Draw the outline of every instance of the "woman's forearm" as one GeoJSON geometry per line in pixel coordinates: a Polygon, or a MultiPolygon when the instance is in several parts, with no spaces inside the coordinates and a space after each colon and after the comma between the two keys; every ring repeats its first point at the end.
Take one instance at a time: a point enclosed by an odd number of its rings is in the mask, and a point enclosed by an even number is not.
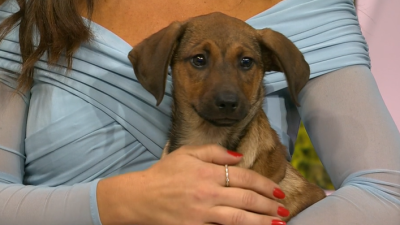
{"type": "Polygon", "coordinates": [[[369,69],[364,66],[352,66],[321,76],[310,81],[300,95],[301,106],[299,111],[311,140],[337,191],[332,195],[309,209],[294,220],[291,224],[318,224],[323,220],[323,224],[352,224],[399,224],[400,220],[400,135],[381,97],[374,79],[369,69]]]}
{"type": "Polygon", "coordinates": [[[21,184],[10,184],[0,183],[0,224],[5,224],[22,225],[26,224],[35,225],[69,225],[73,224],[86,225],[102,225],[93,218],[98,217],[95,202],[96,197],[95,195],[96,191],[90,189],[95,189],[97,181],[91,183],[81,184],[70,186],[51,187],[37,186],[25,186],[21,184]]]}

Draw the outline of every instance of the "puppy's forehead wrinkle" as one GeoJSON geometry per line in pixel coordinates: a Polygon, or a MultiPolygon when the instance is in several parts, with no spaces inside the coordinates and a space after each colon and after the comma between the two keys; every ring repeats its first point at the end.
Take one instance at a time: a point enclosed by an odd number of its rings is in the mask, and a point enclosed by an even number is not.
{"type": "Polygon", "coordinates": [[[210,36],[195,36],[194,38],[190,38],[186,40],[182,40],[181,47],[179,50],[180,52],[185,58],[197,54],[204,52],[205,53],[216,54],[220,55],[224,57],[228,54],[239,56],[248,56],[252,57],[261,58],[261,48],[259,44],[255,38],[251,37],[252,41],[239,41],[232,40],[228,37],[224,38],[210,38],[210,36]]]}
{"type": "Polygon", "coordinates": [[[208,27],[204,30],[194,27],[195,30],[187,30],[184,35],[183,41],[187,41],[190,40],[190,42],[200,42],[204,40],[212,40],[219,45],[226,44],[231,44],[236,43],[246,44],[250,46],[249,43],[253,45],[258,43],[257,39],[253,33],[243,32],[238,32],[234,29],[230,29],[227,27],[219,28],[218,26],[214,28],[208,27]]]}

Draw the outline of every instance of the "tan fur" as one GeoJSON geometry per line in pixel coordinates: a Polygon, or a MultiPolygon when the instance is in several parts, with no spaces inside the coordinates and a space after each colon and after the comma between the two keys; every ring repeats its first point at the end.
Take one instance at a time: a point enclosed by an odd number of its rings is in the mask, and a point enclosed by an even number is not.
{"type": "Polygon", "coordinates": [[[285,73],[292,100],[297,105],[297,95],[309,79],[309,67],[300,51],[284,36],[270,29],[256,30],[239,20],[220,13],[214,13],[204,16],[196,17],[182,23],[176,22],[153,35],[138,45],[130,52],[129,57],[133,65],[137,78],[146,89],[155,96],[159,105],[164,95],[167,66],[171,64],[173,76],[173,87],[172,124],[170,138],[163,152],[163,156],[185,145],[219,144],[244,155],[242,160],[237,166],[251,169],[269,178],[280,185],[286,196],[282,202],[291,214],[286,221],[296,215],[307,207],[325,197],[324,191],[305,180],[286,160],[286,152],[276,133],[271,127],[262,106],[264,94],[263,78],[266,71],[280,71],[285,73]],[[199,54],[207,60],[205,66],[199,67],[192,63],[199,54]],[[251,58],[254,63],[251,67],[244,67],[241,63],[244,58],[251,58]]]}

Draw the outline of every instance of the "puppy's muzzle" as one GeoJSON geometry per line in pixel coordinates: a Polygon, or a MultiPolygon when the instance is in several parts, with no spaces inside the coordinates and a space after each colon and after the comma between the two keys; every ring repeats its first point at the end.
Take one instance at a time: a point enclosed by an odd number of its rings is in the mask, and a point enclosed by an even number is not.
{"type": "Polygon", "coordinates": [[[203,98],[201,102],[195,109],[198,115],[207,121],[211,123],[216,126],[231,126],[239,122],[247,115],[248,111],[248,105],[246,100],[237,93],[239,92],[230,91],[224,90],[226,91],[219,91],[214,94],[208,98],[207,97],[203,98]]]}

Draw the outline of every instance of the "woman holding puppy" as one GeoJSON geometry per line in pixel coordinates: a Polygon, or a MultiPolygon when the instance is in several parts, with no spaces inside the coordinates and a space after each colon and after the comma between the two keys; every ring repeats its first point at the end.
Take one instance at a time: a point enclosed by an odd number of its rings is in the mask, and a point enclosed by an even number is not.
{"type": "Polygon", "coordinates": [[[311,79],[299,96],[301,107],[297,109],[288,97],[283,75],[278,73],[267,75],[265,81],[269,92],[266,98],[265,109],[273,127],[279,134],[283,143],[292,151],[300,117],[304,122],[313,142],[337,189],[335,193],[299,214],[288,224],[396,224],[400,221],[399,210],[399,156],[400,142],[399,133],[384,105],[370,72],[367,47],[360,31],[352,0],[330,1],[323,0],[245,1],[198,2],[174,0],[163,3],[158,1],[104,0],[27,0],[5,0],[0,8],[2,38],[0,49],[0,224],[275,224],[285,224],[281,220],[286,214],[285,208],[275,200],[283,197],[278,185],[251,171],[229,166],[230,188],[225,187],[225,164],[236,164],[242,159],[240,155],[217,146],[185,146],[158,162],[169,128],[170,98],[167,93],[162,104],[157,108],[152,97],[137,82],[127,57],[129,51],[140,41],[176,20],[182,21],[191,17],[217,11],[242,19],[257,29],[269,27],[288,36],[303,53],[311,68],[311,79]]]}

